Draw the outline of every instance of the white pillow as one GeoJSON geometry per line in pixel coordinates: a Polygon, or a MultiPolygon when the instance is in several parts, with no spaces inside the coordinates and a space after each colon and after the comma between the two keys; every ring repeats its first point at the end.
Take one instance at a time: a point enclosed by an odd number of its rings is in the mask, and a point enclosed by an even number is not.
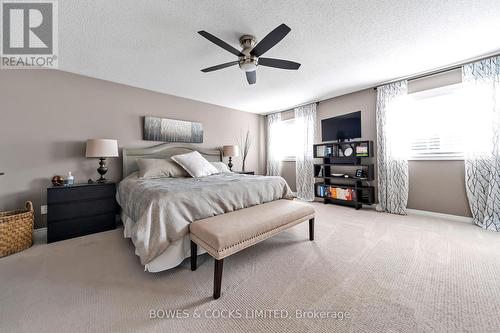
{"type": "Polygon", "coordinates": [[[147,178],[153,178],[174,177],[172,178],[181,177],[189,177],[189,174],[180,166],[175,162],[163,159],[138,159],[137,163],[139,167],[139,177],[144,179],[147,178]]]}
{"type": "Polygon", "coordinates": [[[218,171],[218,173],[232,173],[232,171],[230,171],[228,167],[225,163],[221,162],[211,162],[211,163],[218,171]]]}
{"type": "Polygon", "coordinates": [[[194,152],[178,155],[173,156],[170,158],[181,166],[193,177],[202,177],[211,175],[219,173],[216,167],[211,164],[197,151],[192,151],[194,152]]]}

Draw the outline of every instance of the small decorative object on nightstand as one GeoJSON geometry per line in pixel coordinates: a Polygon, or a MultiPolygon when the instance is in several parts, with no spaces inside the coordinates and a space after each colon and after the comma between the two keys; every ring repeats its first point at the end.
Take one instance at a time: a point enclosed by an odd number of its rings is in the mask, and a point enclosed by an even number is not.
{"type": "Polygon", "coordinates": [[[233,164],[232,163],[232,157],[236,157],[239,156],[239,147],[236,145],[227,145],[223,146],[223,156],[225,157],[229,157],[228,168],[232,171],[233,164]]]}
{"type": "Polygon", "coordinates": [[[63,184],[63,180],[62,176],[58,175],[55,175],[52,179],[51,181],[53,186],[62,186],[63,184]]]}
{"type": "Polygon", "coordinates": [[[86,158],[99,158],[100,160],[99,164],[100,166],[97,170],[101,177],[96,181],[99,183],[104,183],[107,181],[103,176],[107,173],[108,169],[106,166],[106,157],[118,157],[118,149],[117,140],[103,139],[88,139],[86,146],[86,158]]]}
{"type": "Polygon", "coordinates": [[[116,192],[114,183],[77,184],[72,186],[63,186],[49,187],[47,190],[47,242],[53,242],[58,241],[113,229],[115,228],[116,216],[118,212],[118,208],[115,197],[116,192]]]}

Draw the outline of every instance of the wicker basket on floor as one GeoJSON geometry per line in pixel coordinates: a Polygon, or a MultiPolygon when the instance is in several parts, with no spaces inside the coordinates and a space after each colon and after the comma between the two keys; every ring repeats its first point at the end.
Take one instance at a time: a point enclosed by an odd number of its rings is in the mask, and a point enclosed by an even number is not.
{"type": "Polygon", "coordinates": [[[0,257],[2,257],[21,251],[30,247],[33,242],[33,236],[34,214],[33,205],[31,201],[27,201],[25,210],[18,210],[14,211],[0,212],[0,257]]]}

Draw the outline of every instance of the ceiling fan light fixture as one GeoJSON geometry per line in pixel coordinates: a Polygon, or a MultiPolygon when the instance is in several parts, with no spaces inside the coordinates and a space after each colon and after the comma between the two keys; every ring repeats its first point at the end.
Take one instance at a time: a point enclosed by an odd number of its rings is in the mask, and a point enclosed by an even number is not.
{"type": "Polygon", "coordinates": [[[251,72],[256,70],[258,64],[257,63],[257,59],[255,58],[247,59],[249,58],[244,58],[240,60],[239,65],[240,69],[241,69],[247,72],[251,72]]]}

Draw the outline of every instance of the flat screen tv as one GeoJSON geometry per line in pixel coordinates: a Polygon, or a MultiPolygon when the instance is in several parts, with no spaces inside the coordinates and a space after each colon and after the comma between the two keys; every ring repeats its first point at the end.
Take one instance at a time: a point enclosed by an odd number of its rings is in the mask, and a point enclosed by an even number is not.
{"type": "Polygon", "coordinates": [[[354,139],[362,137],[361,132],[361,111],[351,113],[331,118],[321,120],[322,130],[322,142],[333,141],[341,141],[354,139]]]}

